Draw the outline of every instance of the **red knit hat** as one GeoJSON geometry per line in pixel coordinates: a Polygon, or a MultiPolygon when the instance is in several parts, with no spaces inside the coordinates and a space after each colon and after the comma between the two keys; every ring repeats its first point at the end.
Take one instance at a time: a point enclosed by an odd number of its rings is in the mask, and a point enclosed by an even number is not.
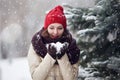
{"type": "Polygon", "coordinates": [[[47,29],[50,24],[55,23],[59,23],[63,25],[64,29],[66,28],[66,18],[63,11],[63,7],[59,5],[57,6],[53,9],[50,11],[49,12],[46,16],[45,19],[44,25],[44,29],[47,29]]]}

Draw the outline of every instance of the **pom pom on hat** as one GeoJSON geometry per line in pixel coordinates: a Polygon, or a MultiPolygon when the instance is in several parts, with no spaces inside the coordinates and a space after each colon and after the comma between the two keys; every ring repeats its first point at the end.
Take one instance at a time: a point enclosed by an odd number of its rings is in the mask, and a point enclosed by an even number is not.
{"type": "Polygon", "coordinates": [[[59,5],[57,6],[53,9],[50,11],[49,12],[46,16],[45,18],[44,25],[44,29],[47,29],[50,24],[55,23],[59,23],[63,25],[64,29],[66,29],[66,18],[63,11],[63,7],[59,5]]]}

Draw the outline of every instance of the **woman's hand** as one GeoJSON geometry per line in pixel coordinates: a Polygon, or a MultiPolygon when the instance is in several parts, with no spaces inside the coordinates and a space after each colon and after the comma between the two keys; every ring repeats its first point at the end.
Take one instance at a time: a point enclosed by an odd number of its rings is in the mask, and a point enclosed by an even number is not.
{"type": "Polygon", "coordinates": [[[57,50],[56,50],[55,46],[54,46],[50,44],[48,46],[48,52],[53,59],[56,59],[56,54],[57,50]]]}

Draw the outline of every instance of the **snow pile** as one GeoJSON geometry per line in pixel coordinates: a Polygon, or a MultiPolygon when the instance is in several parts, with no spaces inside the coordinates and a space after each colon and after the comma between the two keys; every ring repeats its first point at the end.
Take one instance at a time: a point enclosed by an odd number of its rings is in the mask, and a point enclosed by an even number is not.
{"type": "Polygon", "coordinates": [[[49,45],[54,46],[55,47],[57,51],[56,54],[60,54],[61,52],[60,51],[62,47],[66,45],[66,46],[70,45],[66,42],[62,43],[58,42],[54,43],[51,43],[46,45],[47,49],[49,45]]]}
{"type": "Polygon", "coordinates": [[[84,15],[82,16],[86,21],[90,20],[88,21],[92,20],[96,20],[97,19],[96,16],[91,15],[91,16],[84,15]]]}
{"type": "Polygon", "coordinates": [[[118,29],[115,31],[109,32],[108,37],[107,35],[107,39],[111,42],[117,38],[118,29]]]}
{"type": "Polygon", "coordinates": [[[94,68],[83,68],[79,66],[79,77],[82,78],[89,77],[93,77],[95,75],[99,75],[100,73],[99,72],[94,70],[94,68]]]}

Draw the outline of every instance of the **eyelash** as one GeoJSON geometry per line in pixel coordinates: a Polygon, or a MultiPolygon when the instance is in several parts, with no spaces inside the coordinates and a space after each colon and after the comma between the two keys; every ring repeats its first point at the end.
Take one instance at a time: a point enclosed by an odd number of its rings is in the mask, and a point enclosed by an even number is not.
{"type": "Polygon", "coordinates": [[[63,28],[57,28],[61,30],[63,28]]]}
{"type": "Polygon", "coordinates": [[[49,29],[53,29],[55,28],[51,28],[49,29]]]}
{"type": "MultiPolygon", "coordinates": [[[[60,30],[64,28],[58,28],[60,30]]],[[[49,29],[53,29],[55,28],[51,28],[49,29]]]]}

